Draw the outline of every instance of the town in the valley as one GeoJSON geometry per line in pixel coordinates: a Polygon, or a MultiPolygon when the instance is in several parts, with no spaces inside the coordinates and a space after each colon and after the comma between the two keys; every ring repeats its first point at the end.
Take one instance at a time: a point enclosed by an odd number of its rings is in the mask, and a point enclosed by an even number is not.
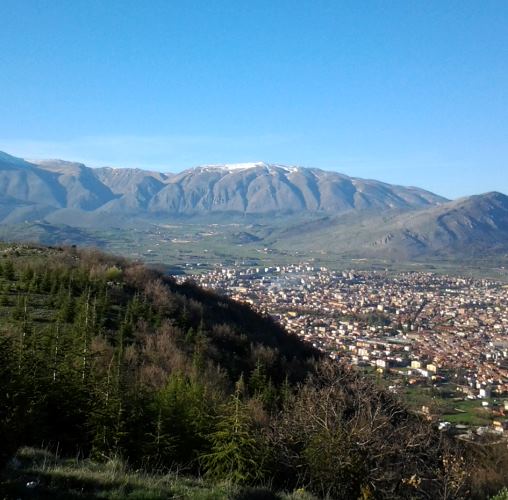
{"type": "Polygon", "coordinates": [[[179,276],[179,280],[192,279],[201,286],[227,295],[236,300],[251,304],[255,309],[278,320],[288,331],[300,336],[334,359],[358,366],[362,370],[373,372],[392,391],[403,393],[420,412],[439,420],[439,427],[458,434],[462,439],[508,438],[508,285],[490,280],[480,280],[420,272],[392,274],[376,271],[334,271],[308,263],[280,266],[243,268],[219,267],[197,275],[189,264],[191,275],[179,276]]]}

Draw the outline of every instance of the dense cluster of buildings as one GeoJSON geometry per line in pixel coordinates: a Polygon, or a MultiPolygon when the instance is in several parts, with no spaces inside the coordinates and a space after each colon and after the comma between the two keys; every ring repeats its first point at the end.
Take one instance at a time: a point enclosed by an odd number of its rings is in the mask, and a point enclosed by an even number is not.
{"type": "Polygon", "coordinates": [[[260,268],[218,268],[205,274],[194,275],[193,279],[200,285],[226,294],[237,300],[250,303],[256,309],[275,318],[289,331],[297,334],[334,358],[339,358],[360,366],[371,366],[379,371],[397,375],[410,384],[417,384],[423,381],[441,382],[451,381],[464,393],[464,397],[488,399],[493,396],[508,398],[508,285],[488,280],[477,280],[417,272],[389,275],[383,272],[363,271],[334,272],[310,263],[260,268]]]}

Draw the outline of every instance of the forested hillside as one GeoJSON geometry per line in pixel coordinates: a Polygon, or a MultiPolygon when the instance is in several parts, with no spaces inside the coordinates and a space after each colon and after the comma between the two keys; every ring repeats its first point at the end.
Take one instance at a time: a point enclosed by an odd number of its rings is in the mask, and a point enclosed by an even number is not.
{"type": "MultiPolygon", "coordinates": [[[[486,491],[486,479],[471,480],[469,472],[474,465],[481,473],[483,465],[415,414],[410,413],[396,397],[346,367],[326,362],[314,349],[242,304],[201,290],[190,283],[178,286],[172,279],[142,265],[93,251],[6,245],[0,251],[0,459],[3,466],[20,446],[44,447],[69,456],[79,455],[101,461],[120,456],[134,469],[162,472],[177,468],[188,474],[202,475],[211,482],[225,480],[244,485],[269,484],[279,491],[302,488],[316,495],[337,498],[458,498],[486,491]]],[[[504,481],[494,465],[489,470],[488,488],[497,489],[504,481]]]]}

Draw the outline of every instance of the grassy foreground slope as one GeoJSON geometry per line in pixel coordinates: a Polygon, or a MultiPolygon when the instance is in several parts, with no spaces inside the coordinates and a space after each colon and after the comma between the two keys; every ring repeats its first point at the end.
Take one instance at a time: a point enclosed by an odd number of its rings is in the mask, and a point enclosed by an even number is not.
{"type": "Polygon", "coordinates": [[[202,480],[180,477],[176,474],[155,475],[146,473],[128,471],[120,459],[111,459],[104,463],[96,463],[90,460],[68,459],[60,459],[46,451],[29,448],[21,448],[8,466],[0,491],[3,498],[87,499],[98,498],[162,499],[167,498],[184,498],[219,499],[234,496],[239,490],[227,484],[217,486],[205,485],[202,480]]]}
{"type": "Polygon", "coordinates": [[[213,484],[202,479],[171,472],[164,474],[154,474],[139,470],[135,471],[129,470],[124,462],[118,458],[113,458],[104,463],[94,462],[88,459],[72,458],[62,459],[47,451],[24,447],[19,450],[4,473],[3,481],[0,485],[0,494],[2,498],[74,499],[119,499],[142,500],[175,499],[210,500],[222,500],[228,498],[234,500],[262,499],[269,500],[314,500],[314,496],[302,489],[289,493],[272,493],[268,488],[244,487],[225,481],[218,484],[213,484]]]}
{"type": "MultiPolygon", "coordinates": [[[[2,488],[16,483],[15,452],[22,446],[49,449],[63,457],[85,457],[85,462],[61,474],[56,468],[35,471],[44,485],[47,479],[54,494],[65,495],[77,475],[90,468],[98,474],[98,482],[118,458],[124,464],[129,493],[136,490],[139,478],[167,477],[172,470],[193,478],[204,477],[211,492],[230,483],[232,489],[270,485],[274,491],[304,490],[319,497],[344,498],[482,498],[486,492],[495,491],[505,483],[504,458],[488,461],[453,442],[420,417],[409,411],[396,397],[350,368],[326,362],[314,349],[247,307],[188,284],[178,285],[171,278],[136,263],[90,250],[5,246],[0,249],[0,462],[6,466],[2,488]]],[[[170,480],[166,488],[178,487],[170,480]]]]}

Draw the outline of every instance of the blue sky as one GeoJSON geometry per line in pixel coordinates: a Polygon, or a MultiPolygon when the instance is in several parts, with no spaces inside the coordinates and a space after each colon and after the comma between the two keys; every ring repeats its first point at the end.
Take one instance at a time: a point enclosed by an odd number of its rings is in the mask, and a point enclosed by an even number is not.
{"type": "Polygon", "coordinates": [[[405,185],[417,185],[450,197],[497,190],[508,194],[508,2],[504,0],[351,1],[295,0],[132,1],[126,0],[1,0],[0,5],[0,149],[25,158],[58,157],[82,161],[91,165],[131,166],[174,171],[204,163],[262,161],[313,166],[405,185]]]}

